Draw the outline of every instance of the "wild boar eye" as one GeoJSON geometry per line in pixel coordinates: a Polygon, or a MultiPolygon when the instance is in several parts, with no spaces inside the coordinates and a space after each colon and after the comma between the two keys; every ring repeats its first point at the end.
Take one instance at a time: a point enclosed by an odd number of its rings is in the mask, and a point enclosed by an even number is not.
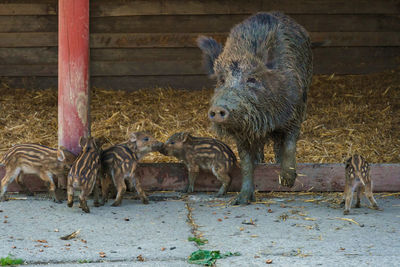
{"type": "Polygon", "coordinates": [[[247,83],[256,83],[257,81],[255,78],[251,77],[247,79],[247,83]]]}
{"type": "Polygon", "coordinates": [[[145,142],[148,142],[150,140],[148,139],[150,138],[147,137],[143,138],[144,143],[145,142]]]}
{"type": "Polygon", "coordinates": [[[173,141],[170,142],[171,146],[172,145],[176,143],[173,141]]]}

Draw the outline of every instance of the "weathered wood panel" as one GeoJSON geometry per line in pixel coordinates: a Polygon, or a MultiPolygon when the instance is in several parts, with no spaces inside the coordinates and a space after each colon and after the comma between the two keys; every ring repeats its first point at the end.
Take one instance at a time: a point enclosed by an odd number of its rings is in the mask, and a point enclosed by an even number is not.
{"type": "Polygon", "coordinates": [[[17,32],[57,32],[58,29],[57,16],[0,16],[0,32],[5,33],[12,32],[16,33],[17,32]]]}
{"type": "Polygon", "coordinates": [[[341,0],[337,1],[323,0],[314,0],[316,1],[302,0],[297,1],[289,0],[272,1],[270,0],[254,0],[250,1],[244,0],[233,1],[229,0],[223,0],[215,1],[211,0],[199,1],[190,0],[186,1],[177,0],[159,1],[148,1],[142,0],[128,1],[121,0],[117,1],[91,1],[91,8],[92,11],[91,16],[95,17],[102,16],[117,16],[173,14],[178,14],[182,15],[193,14],[197,15],[206,14],[249,14],[261,11],[280,10],[289,14],[364,14],[395,14],[400,12],[400,5],[398,0],[381,0],[373,1],[363,0],[351,1],[341,0]]]}
{"type": "Polygon", "coordinates": [[[30,64],[28,65],[36,64],[40,65],[41,64],[57,64],[57,47],[28,47],[26,48],[0,48],[0,63],[9,65],[10,64],[15,65],[30,64]]]}
{"type": "MultiPolygon", "coordinates": [[[[104,33],[100,34],[91,34],[91,48],[104,48],[121,47],[125,48],[132,47],[196,47],[196,39],[200,34],[212,36],[214,38],[218,41],[223,43],[226,38],[226,34],[206,33],[176,33],[172,34],[156,33],[141,33],[137,34],[129,33],[104,33]]],[[[314,32],[310,32],[311,40],[319,46],[333,47],[338,46],[400,46],[400,32],[314,32]]]]}
{"type": "MultiPolygon", "coordinates": [[[[256,167],[255,172],[255,189],[262,192],[269,191],[301,191],[322,192],[343,191],[344,185],[344,164],[299,164],[297,168],[298,177],[293,188],[287,188],[279,185],[278,180],[279,166],[263,164],[256,167]]],[[[182,164],[165,163],[159,164],[141,164],[137,172],[137,176],[141,180],[142,186],[145,190],[182,190],[185,186],[187,182],[187,172],[182,164]]],[[[400,164],[371,164],[371,173],[374,183],[374,192],[396,192],[400,191],[400,164]]],[[[208,173],[201,173],[196,181],[195,188],[196,191],[217,191],[220,186],[219,181],[212,175],[208,173]]],[[[45,191],[47,190],[42,181],[35,177],[29,176],[25,180],[28,187],[33,191],[45,191]]],[[[228,191],[240,191],[241,185],[241,175],[239,169],[235,169],[233,174],[232,183],[228,191]]],[[[14,181],[10,186],[8,191],[12,192],[21,190],[14,181]]],[[[0,177],[4,177],[4,168],[0,168],[0,177]]]]}
{"type": "MultiPolygon", "coordinates": [[[[310,32],[314,46],[314,73],[358,74],[396,68],[399,64],[400,32],[400,0],[360,0],[356,1],[310,0],[256,0],[252,1],[212,0],[146,0],[92,0],[91,5],[91,70],[93,78],[92,84],[96,84],[100,87],[132,89],[167,85],[176,85],[180,88],[200,88],[213,84],[206,77],[200,64],[202,56],[194,41],[199,34],[211,35],[223,43],[230,28],[244,19],[250,14],[260,11],[280,10],[290,15],[310,32]],[[189,86],[190,80],[197,83],[189,86]]],[[[57,73],[57,0],[0,0],[0,77],[11,85],[25,86],[45,88],[55,83],[53,78],[57,73]],[[19,82],[16,77],[21,77],[19,82]]]]}
{"type": "MultiPolygon", "coordinates": [[[[90,28],[92,33],[186,33],[199,33],[203,32],[226,33],[235,25],[248,17],[248,15],[218,15],[212,14],[210,15],[167,15],[161,16],[157,15],[145,16],[102,17],[92,18],[90,28]]],[[[387,32],[400,31],[400,19],[398,15],[378,15],[374,14],[370,15],[347,15],[295,14],[289,14],[299,23],[311,32],[375,32],[380,31],[387,32]]]]}
{"type": "MultiPolygon", "coordinates": [[[[164,75],[160,76],[95,76],[91,78],[91,86],[97,88],[116,90],[134,90],[138,89],[162,87],[165,88],[170,87],[176,89],[198,90],[204,88],[213,88],[213,82],[205,75],[184,75],[186,76],[178,75],[175,76],[171,75],[164,75]]],[[[0,83],[6,85],[11,88],[42,89],[47,89],[49,88],[56,89],[58,84],[57,76],[47,77],[49,76],[21,76],[19,77],[0,77],[0,83]]]]}
{"type": "Polygon", "coordinates": [[[200,61],[189,61],[179,60],[171,61],[173,60],[163,61],[159,60],[155,61],[146,60],[148,61],[119,62],[91,62],[91,72],[92,76],[114,76],[137,75],[197,75],[203,73],[203,69],[202,65],[200,61]]]}
{"type": "MultiPolygon", "coordinates": [[[[185,33],[218,32],[227,33],[236,24],[244,20],[249,15],[167,15],[163,16],[155,15],[149,16],[102,17],[91,18],[90,25],[91,33],[185,33]]],[[[296,14],[291,16],[310,32],[375,32],[380,31],[387,32],[400,31],[400,20],[398,15],[325,15],[296,14]]],[[[58,27],[57,16],[40,15],[36,16],[0,16],[0,32],[4,33],[31,32],[57,32],[58,27]]]]}
{"type": "Polygon", "coordinates": [[[0,65],[0,72],[2,76],[14,77],[17,76],[57,76],[57,64],[49,64],[45,65],[0,65]]]}
{"type": "MultiPolygon", "coordinates": [[[[376,66],[387,65],[388,68],[392,68],[399,64],[400,51],[400,47],[318,47],[313,50],[314,58],[314,69],[315,73],[329,73],[333,72],[340,73],[345,73],[353,69],[357,73],[361,73],[373,64],[376,66]],[[326,69],[331,66],[331,70],[326,69]]],[[[201,51],[197,48],[125,48],[121,49],[113,48],[97,48],[91,50],[91,60],[94,62],[113,62],[116,64],[127,62],[144,61],[149,61],[155,64],[166,61],[201,62],[201,51]]],[[[0,61],[1,65],[21,65],[25,64],[30,65],[44,65],[57,63],[57,47],[38,47],[34,48],[0,48],[0,61]]],[[[197,74],[204,74],[202,70],[197,74]]]]}
{"type": "Polygon", "coordinates": [[[197,90],[205,88],[213,88],[215,83],[205,75],[163,75],[161,76],[104,76],[102,77],[98,76],[91,79],[92,86],[99,88],[109,89],[128,90],[133,90],[147,88],[154,88],[158,87],[180,89],[193,90],[197,90]]]}
{"type": "MultiPolygon", "coordinates": [[[[166,47],[196,47],[196,39],[200,33],[103,33],[99,34],[91,34],[90,39],[90,44],[92,48],[113,48],[166,47]]],[[[400,32],[311,32],[312,41],[319,46],[331,47],[340,46],[400,46],[400,32]]],[[[50,33],[0,33],[0,47],[32,47],[57,46],[57,33],[50,33]]],[[[207,33],[201,33],[213,37],[220,42],[224,42],[226,38],[226,34],[207,33]]]]}
{"type": "Polygon", "coordinates": [[[147,61],[145,60],[155,61],[159,60],[162,61],[169,60],[196,61],[200,61],[202,56],[200,51],[197,47],[190,48],[116,48],[91,48],[91,59],[94,61],[112,61],[116,62],[131,61],[147,61]]]}
{"type": "MultiPolygon", "coordinates": [[[[249,14],[260,11],[279,10],[292,14],[395,14],[400,12],[400,5],[398,0],[374,0],[376,1],[364,0],[349,1],[343,0],[336,1],[326,0],[317,0],[313,1],[305,0],[300,0],[296,1],[292,0],[254,0],[250,1],[244,0],[239,0],[235,1],[229,0],[170,0],[166,1],[154,0],[92,0],[90,2],[91,16],[95,17],[104,16],[121,16],[144,15],[166,15],[170,14],[189,15],[216,14],[249,14]]],[[[0,15],[55,15],[57,12],[57,0],[0,0],[0,15]]]]}
{"type": "Polygon", "coordinates": [[[0,75],[0,82],[1,84],[11,88],[21,88],[33,90],[42,89],[48,89],[50,88],[56,90],[58,85],[58,80],[57,76],[46,77],[38,76],[39,77],[33,76],[26,76],[22,77],[20,76],[16,77],[12,77],[8,76],[9,77],[1,77],[0,75]]]}
{"type": "Polygon", "coordinates": [[[23,33],[0,33],[0,47],[38,47],[57,46],[57,39],[58,37],[57,32],[30,32],[26,33],[22,32],[23,33]]]}
{"type": "MultiPolygon", "coordinates": [[[[117,63],[127,61],[145,61],[149,60],[154,61],[176,60],[189,61],[201,61],[201,54],[199,48],[131,48],[113,49],[115,48],[107,49],[100,48],[98,49],[91,49],[91,61],[109,61],[117,63]]],[[[57,47],[25,47],[21,48],[0,48],[0,64],[12,64],[17,65],[28,64],[30,65],[35,64],[39,65],[42,64],[57,64],[57,47]]]]}
{"type": "Polygon", "coordinates": [[[314,61],[314,74],[321,74],[334,73],[339,74],[358,74],[375,72],[398,68],[400,64],[400,47],[322,47],[313,49],[314,61]]]}
{"type": "MultiPolygon", "coordinates": [[[[91,69],[92,77],[103,76],[111,79],[103,79],[104,87],[117,89],[122,87],[126,89],[137,89],[145,85],[160,86],[165,86],[167,81],[175,81],[170,84],[176,86],[178,81],[188,81],[192,78],[184,78],[184,76],[205,76],[188,88],[199,89],[208,84],[201,62],[201,52],[196,48],[178,48],[174,49],[166,48],[135,48],[131,49],[91,49],[91,69]],[[127,76],[121,79],[117,76],[127,76]],[[142,76],[152,76],[147,79],[142,76]],[[183,77],[177,79],[177,75],[183,77]],[[111,82],[115,86],[110,86],[111,82]]],[[[400,63],[400,47],[349,47],[332,47],[326,48],[322,47],[314,49],[314,73],[318,74],[327,73],[334,73],[341,74],[350,73],[357,74],[397,67],[400,63]]],[[[0,72],[4,76],[14,77],[35,76],[57,76],[57,50],[55,46],[49,48],[26,48],[0,49],[0,72]]],[[[185,86],[177,86],[183,89],[189,85],[185,82],[185,86]]],[[[99,78],[96,83],[100,82],[99,78]]]]}
{"type": "Polygon", "coordinates": [[[42,0],[34,1],[17,1],[19,0],[11,1],[6,1],[2,0],[0,3],[0,15],[57,15],[57,0],[47,1],[40,1],[42,0]]]}

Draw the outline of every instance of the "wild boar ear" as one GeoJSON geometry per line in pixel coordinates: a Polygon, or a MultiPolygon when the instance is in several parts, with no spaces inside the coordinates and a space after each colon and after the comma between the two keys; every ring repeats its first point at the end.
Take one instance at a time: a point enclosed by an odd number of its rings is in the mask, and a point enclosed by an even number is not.
{"type": "Polygon", "coordinates": [[[65,147],[62,146],[61,145],[57,151],[57,157],[58,161],[63,162],[65,161],[66,157],[64,153],[64,151],[65,147]]]}
{"type": "Polygon", "coordinates": [[[221,53],[222,51],[222,45],[220,44],[214,39],[210,37],[203,36],[199,36],[197,39],[197,43],[198,47],[202,50],[203,54],[203,64],[207,71],[210,76],[211,76],[215,73],[214,68],[214,63],[215,61],[221,53]]]}

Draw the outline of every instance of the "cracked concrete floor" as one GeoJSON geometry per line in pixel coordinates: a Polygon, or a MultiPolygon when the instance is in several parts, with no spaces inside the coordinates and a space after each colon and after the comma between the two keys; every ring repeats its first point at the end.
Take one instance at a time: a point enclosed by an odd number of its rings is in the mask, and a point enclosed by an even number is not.
{"type": "Polygon", "coordinates": [[[342,209],[338,208],[338,194],[260,194],[258,202],[248,206],[229,206],[225,204],[232,195],[225,198],[214,198],[214,194],[197,194],[181,198],[180,193],[152,193],[150,197],[150,205],[144,205],[134,199],[124,199],[121,207],[111,207],[109,202],[106,206],[98,208],[91,207],[91,214],[84,214],[76,205],[71,209],[64,204],[56,204],[39,196],[26,198],[22,195],[15,196],[24,200],[12,200],[0,203],[0,258],[10,254],[22,259],[29,265],[90,266],[194,266],[187,263],[187,257],[199,248],[224,252],[238,252],[242,255],[218,260],[216,266],[266,266],[266,260],[271,260],[274,266],[291,266],[312,265],[335,266],[339,264],[348,266],[365,265],[394,266],[400,261],[400,203],[399,194],[377,194],[377,201],[385,211],[376,211],[367,208],[364,201],[362,209],[352,209],[350,215],[343,216],[342,209]],[[188,237],[194,235],[208,240],[207,244],[200,246],[188,241],[188,237]],[[80,233],[75,239],[61,241],[60,237],[73,232],[80,229],[80,233]]]}

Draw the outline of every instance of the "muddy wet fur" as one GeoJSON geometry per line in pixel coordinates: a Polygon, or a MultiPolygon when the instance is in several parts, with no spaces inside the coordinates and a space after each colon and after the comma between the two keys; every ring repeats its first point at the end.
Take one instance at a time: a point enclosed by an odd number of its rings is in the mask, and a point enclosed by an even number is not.
{"type": "Polygon", "coordinates": [[[209,118],[215,131],[221,136],[231,136],[236,141],[241,161],[243,179],[241,192],[233,203],[238,204],[247,204],[254,199],[254,187],[253,180],[255,164],[264,162],[264,147],[267,142],[273,141],[276,162],[281,164],[281,172],[279,176],[280,185],[291,187],[295,184],[296,175],[296,143],[298,139],[302,122],[305,118],[306,110],[307,94],[312,78],[312,55],[309,36],[305,29],[287,16],[278,12],[258,13],[233,27],[223,49],[214,39],[202,36],[198,37],[198,45],[203,52],[204,63],[210,76],[216,80],[217,84],[209,112],[209,118]]]}

